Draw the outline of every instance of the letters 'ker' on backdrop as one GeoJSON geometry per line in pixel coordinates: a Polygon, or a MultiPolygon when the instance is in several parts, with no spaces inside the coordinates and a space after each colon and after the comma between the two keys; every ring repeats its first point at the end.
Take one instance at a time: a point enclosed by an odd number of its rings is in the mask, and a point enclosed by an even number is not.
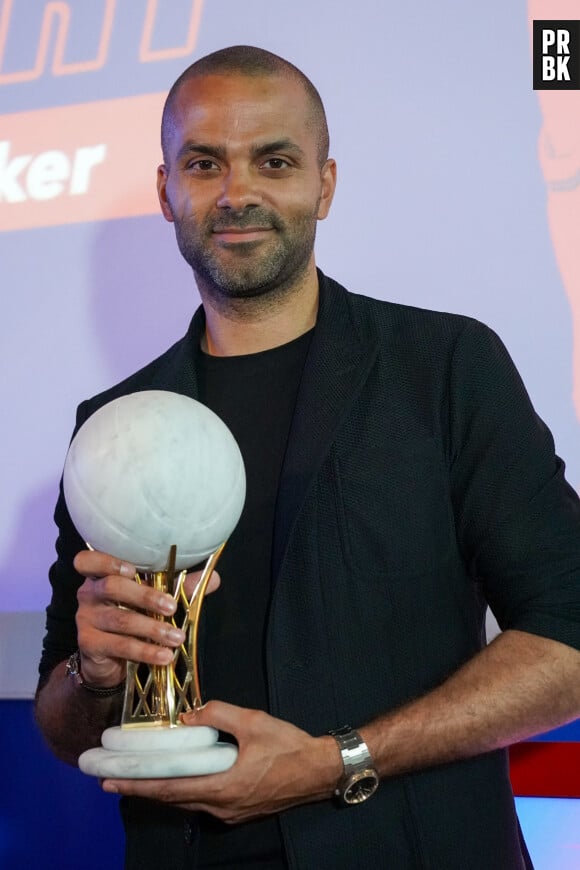
{"type": "MultiPolygon", "coordinates": [[[[0,114],[0,231],[150,214],[159,210],[151,173],[159,154],[159,121],[165,93],[159,92],[45,107],[0,114]]],[[[77,90],[83,91],[82,78],[93,79],[96,72],[106,75],[107,65],[114,52],[117,21],[124,10],[120,0],[102,0],[91,5],[68,2],[50,2],[36,6],[36,21],[25,3],[6,0],[0,7],[0,113],[4,96],[11,86],[35,82],[37,94],[51,82],[65,83],[66,78],[77,77],[77,90]],[[95,16],[92,40],[75,40],[77,19],[88,15],[95,16]],[[26,27],[29,56],[23,63],[21,29],[26,27]],[[19,45],[18,54],[10,48],[19,45]]],[[[175,4],[172,10],[173,33],[167,33],[167,10],[159,0],[147,0],[139,29],[139,41],[134,44],[134,64],[145,65],[182,57],[189,58],[196,46],[204,0],[188,0],[187,4],[175,4]]],[[[125,88],[133,90],[132,82],[117,81],[117,94],[125,88]]]]}

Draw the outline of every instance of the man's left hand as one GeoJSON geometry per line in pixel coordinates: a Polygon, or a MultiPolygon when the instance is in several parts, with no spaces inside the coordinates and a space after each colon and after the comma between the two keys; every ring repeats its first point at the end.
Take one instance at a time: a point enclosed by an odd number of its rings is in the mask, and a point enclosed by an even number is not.
{"type": "Polygon", "coordinates": [[[205,811],[227,823],[238,823],[280,811],[295,805],[330,798],[342,772],[341,757],[335,740],[329,736],[315,738],[291,724],[260,711],[243,708],[213,700],[196,712],[185,714],[183,721],[187,726],[208,725],[234,736],[239,746],[238,758],[231,769],[223,773],[192,777],[146,780],[104,780],[104,791],[153,799],[194,811],[205,811]]]}

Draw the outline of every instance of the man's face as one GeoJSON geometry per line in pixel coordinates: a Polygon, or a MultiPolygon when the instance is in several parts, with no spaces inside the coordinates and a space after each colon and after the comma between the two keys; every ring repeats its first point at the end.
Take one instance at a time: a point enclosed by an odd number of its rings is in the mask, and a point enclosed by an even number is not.
{"type": "Polygon", "coordinates": [[[201,289],[224,298],[256,297],[295,285],[312,263],[316,221],[327,216],[334,190],[335,168],[333,160],[319,167],[316,131],[311,121],[307,97],[299,83],[279,77],[253,78],[235,75],[212,75],[186,81],[179,90],[172,117],[165,164],[158,169],[158,190],[164,217],[174,222],[180,252],[193,269],[201,289]]]}

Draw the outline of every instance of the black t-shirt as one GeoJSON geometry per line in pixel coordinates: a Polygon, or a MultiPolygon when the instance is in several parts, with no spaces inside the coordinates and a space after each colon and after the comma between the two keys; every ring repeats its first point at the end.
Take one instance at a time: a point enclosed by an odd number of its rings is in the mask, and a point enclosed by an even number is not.
{"type": "MultiPolygon", "coordinates": [[[[199,351],[196,362],[200,400],[221,417],[237,440],[244,460],[247,483],[246,499],[242,515],[223,552],[217,567],[222,579],[221,588],[203,602],[200,656],[201,686],[204,700],[217,699],[241,706],[269,711],[265,653],[265,634],[271,595],[271,564],[274,517],[279,480],[302,372],[313,330],[284,345],[254,354],[231,357],[212,357],[199,351]]],[[[280,870],[286,867],[278,823],[275,817],[235,826],[227,826],[207,815],[200,813],[199,867],[280,870]]]]}

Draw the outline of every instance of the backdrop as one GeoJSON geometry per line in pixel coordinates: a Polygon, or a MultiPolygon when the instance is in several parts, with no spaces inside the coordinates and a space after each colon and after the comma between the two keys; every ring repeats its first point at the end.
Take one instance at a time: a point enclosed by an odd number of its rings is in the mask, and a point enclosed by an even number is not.
{"type": "Polygon", "coordinates": [[[580,270],[576,253],[580,203],[579,92],[532,92],[530,18],[574,18],[578,0],[530,0],[530,4],[492,0],[480,9],[457,0],[406,4],[388,0],[297,0],[282,6],[259,0],[67,0],[3,0],[0,4],[0,268],[3,316],[0,322],[3,458],[0,468],[0,696],[27,697],[33,689],[42,632],[42,610],[50,597],[46,574],[54,552],[53,506],[77,402],[129,374],[182,335],[199,300],[190,273],[176,251],[172,228],[159,216],[155,193],[159,116],[165,93],[180,71],[195,58],[227,44],[248,43],[264,46],[292,60],[314,80],[328,109],[332,154],[338,160],[340,184],[330,218],[319,227],[318,264],[351,289],[382,298],[472,315],[495,327],[510,349],[540,414],[549,422],[573,485],[580,483],[579,435],[580,393],[580,270]]]}
{"type": "MultiPolygon", "coordinates": [[[[507,344],[540,414],[550,424],[573,486],[580,486],[580,267],[577,254],[580,217],[580,92],[532,92],[530,20],[579,18],[579,0],[488,0],[484,5],[457,0],[398,2],[394,0],[294,0],[286,4],[251,0],[0,0],[0,343],[2,460],[0,464],[0,699],[32,697],[49,591],[46,574],[54,553],[53,505],[78,402],[129,374],[182,335],[199,300],[189,272],[176,251],[172,228],[159,216],[155,193],[159,116],[165,93],[182,69],[195,58],[226,45],[248,42],[288,57],[314,80],[326,104],[340,184],[330,218],[320,226],[316,257],[323,269],[353,290],[381,298],[472,315],[495,327],[507,344]]],[[[3,744],[31,763],[17,768],[21,792],[9,791],[0,813],[0,852],[12,867],[44,866],[30,854],[29,817],[45,817],[46,799],[37,809],[31,801],[40,776],[44,791],[69,773],[73,778],[50,794],[47,827],[39,841],[48,862],[63,843],[57,819],[68,818],[72,799],[87,808],[98,787],[44,755],[33,729],[30,704],[3,700],[3,744]]],[[[512,775],[519,794],[578,794],[578,727],[570,726],[540,741],[515,748],[512,775]]],[[[538,868],[578,868],[579,802],[519,800],[520,817],[538,868]]],[[[74,843],[69,825],[63,869],[89,863],[82,832],[74,843]]],[[[95,852],[95,867],[110,865],[123,846],[107,821],[106,858],[95,852]]],[[[102,795],[101,822],[112,806],[102,795]]]]}

